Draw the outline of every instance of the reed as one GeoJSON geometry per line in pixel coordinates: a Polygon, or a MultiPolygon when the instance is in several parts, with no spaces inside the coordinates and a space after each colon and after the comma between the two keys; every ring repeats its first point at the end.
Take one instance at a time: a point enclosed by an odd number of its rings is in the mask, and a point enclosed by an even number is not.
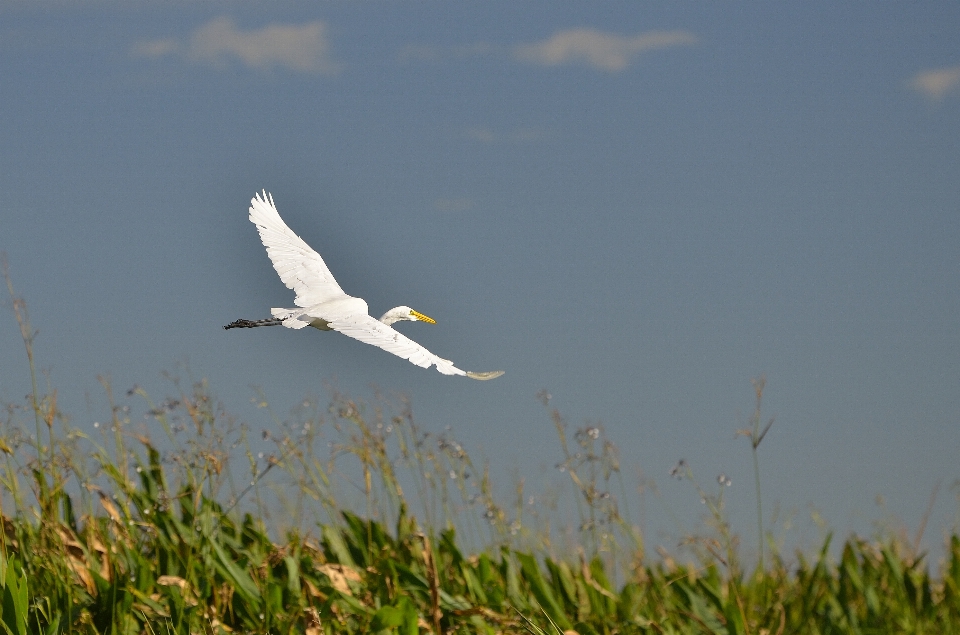
{"type": "MultiPolygon", "coordinates": [[[[708,530],[686,542],[695,560],[682,565],[672,553],[645,554],[643,534],[630,522],[618,450],[599,424],[572,429],[544,392],[540,395],[559,440],[558,470],[568,484],[554,496],[573,497],[579,523],[567,532],[519,479],[507,501],[499,499],[488,468],[472,458],[450,429],[438,434],[419,427],[405,398],[376,396],[371,405],[334,391],[326,407],[307,399],[287,418],[276,417],[262,394],[255,397],[263,415],[260,444],[251,425],[237,422],[204,382],[170,378],[172,395],[157,403],[137,386],[116,397],[109,382],[102,382],[110,409],[92,434],[71,425],[58,409],[55,390],[37,381],[27,309],[7,279],[35,390],[22,404],[7,404],[0,421],[0,622],[7,633],[404,633],[763,633],[960,632],[960,536],[949,537],[944,562],[936,573],[911,544],[896,535],[869,540],[851,535],[832,558],[829,536],[817,554],[786,557],[773,546],[751,576],[742,573],[738,539],[725,512],[723,478],[715,491],[699,484],[690,465],[679,463],[674,474],[689,481],[708,507],[708,530]],[[143,414],[162,435],[156,440],[136,423],[143,414]]],[[[756,410],[750,434],[756,471],[759,530],[763,531],[756,449],[770,425],[759,427],[763,381],[755,384],[756,410]]]]}

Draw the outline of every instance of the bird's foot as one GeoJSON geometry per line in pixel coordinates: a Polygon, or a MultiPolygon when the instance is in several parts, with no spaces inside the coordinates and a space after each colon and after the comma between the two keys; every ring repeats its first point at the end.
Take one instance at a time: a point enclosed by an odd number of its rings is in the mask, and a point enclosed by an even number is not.
{"type": "Polygon", "coordinates": [[[281,325],[283,321],[282,319],[272,318],[257,320],[251,320],[239,319],[223,327],[225,330],[233,328],[253,328],[263,326],[268,326],[281,325]]]}

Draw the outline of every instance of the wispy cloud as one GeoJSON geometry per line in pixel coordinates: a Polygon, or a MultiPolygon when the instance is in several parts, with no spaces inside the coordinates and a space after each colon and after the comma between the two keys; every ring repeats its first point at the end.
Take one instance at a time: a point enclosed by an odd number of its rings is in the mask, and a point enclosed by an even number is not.
{"type": "Polygon", "coordinates": [[[908,86],[923,94],[930,99],[938,101],[946,94],[960,87],[960,65],[947,67],[919,72],[908,82],[908,86]]]}
{"type": "Polygon", "coordinates": [[[475,203],[474,199],[464,198],[457,198],[449,199],[445,198],[435,199],[433,203],[435,210],[443,212],[462,212],[474,207],[475,203]]]}
{"type": "Polygon", "coordinates": [[[626,36],[603,32],[590,28],[579,28],[557,32],[546,40],[516,47],[514,51],[516,59],[531,63],[550,66],[572,63],[586,64],[595,68],[610,72],[620,71],[626,68],[636,56],[645,51],[696,44],[697,40],[695,35],[687,31],[652,31],[632,36],[626,36]]]}
{"type": "Polygon", "coordinates": [[[195,30],[186,42],[171,38],[140,41],[134,47],[133,52],[137,55],[156,58],[170,56],[177,56],[194,61],[221,67],[233,60],[256,70],[267,70],[278,67],[300,72],[327,74],[336,74],[342,66],[332,58],[325,24],[319,20],[301,24],[271,24],[259,29],[242,31],[230,17],[218,17],[195,30]]]}
{"type": "Polygon", "coordinates": [[[174,39],[157,39],[155,40],[146,40],[138,42],[134,47],[133,51],[136,55],[156,58],[176,54],[179,48],[179,43],[174,39]]]}
{"type": "Polygon", "coordinates": [[[495,131],[489,128],[477,127],[466,129],[465,135],[472,140],[487,144],[500,143],[523,142],[533,141],[547,137],[546,132],[537,128],[518,128],[512,131],[502,132],[495,131]]]}

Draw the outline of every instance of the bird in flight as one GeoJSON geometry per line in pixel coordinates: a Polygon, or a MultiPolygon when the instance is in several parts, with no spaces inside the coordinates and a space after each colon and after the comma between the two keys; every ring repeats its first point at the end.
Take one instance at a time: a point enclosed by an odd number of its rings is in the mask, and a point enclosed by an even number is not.
{"type": "Polygon", "coordinates": [[[441,374],[458,375],[480,380],[493,379],[502,375],[504,371],[472,372],[459,369],[449,360],[441,358],[394,329],[391,325],[401,320],[418,321],[435,324],[435,320],[406,306],[394,307],[377,320],[369,315],[367,303],[362,299],[347,295],[336,281],[320,255],[291,230],[280,217],[271,195],[264,192],[251,200],[249,219],[257,228],[268,255],[284,284],[297,293],[294,302],[298,308],[271,308],[272,318],[257,320],[239,319],[225,326],[225,329],[282,325],[289,328],[298,329],[308,326],[327,331],[337,331],[365,343],[374,345],[424,368],[434,365],[441,374]]]}

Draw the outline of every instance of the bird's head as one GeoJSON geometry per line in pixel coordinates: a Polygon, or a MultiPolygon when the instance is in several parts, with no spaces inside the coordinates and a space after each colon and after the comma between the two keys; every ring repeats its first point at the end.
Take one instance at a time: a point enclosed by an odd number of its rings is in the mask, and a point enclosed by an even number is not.
{"type": "Polygon", "coordinates": [[[411,321],[422,321],[432,324],[436,324],[435,320],[407,306],[400,306],[392,309],[385,313],[379,320],[383,323],[389,325],[395,322],[404,320],[411,321]]]}

